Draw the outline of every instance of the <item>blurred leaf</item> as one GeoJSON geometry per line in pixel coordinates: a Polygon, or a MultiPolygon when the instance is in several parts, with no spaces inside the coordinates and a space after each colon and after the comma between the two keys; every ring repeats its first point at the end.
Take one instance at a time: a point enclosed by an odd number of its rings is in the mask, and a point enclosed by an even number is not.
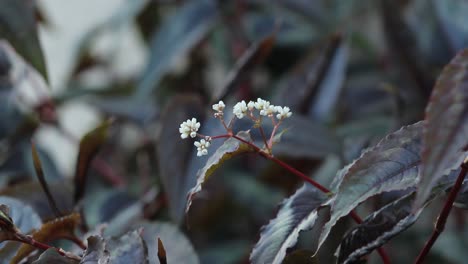
{"type": "Polygon", "coordinates": [[[452,51],[457,51],[462,49],[468,45],[468,28],[466,24],[466,17],[465,15],[468,10],[468,6],[467,2],[454,0],[440,1],[432,0],[430,4],[433,6],[435,14],[438,20],[438,25],[441,29],[442,32],[449,43],[452,51]]]}
{"type": "Polygon", "coordinates": [[[31,146],[32,155],[33,159],[33,163],[36,171],[36,175],[45,194],[48,200],[50,205],[54,211],[57,217],[62,216],[62,214],[58,208],[54,199],[50,191],[46,181],[45,178],[38,152],[37,151],[34,143],[32,143],[31,146]]]}
{"type": "Polygon", "coordinates": [[[105,263],[109,263],[110,253],[106,248],[105,239],[100,236],[91,236],[87,238],[88,246],[84,254],[80,263],[81,264],[86,264],[105,263]]]}
{"type": "MultiPolygon", "coordinates": [[[[11,229],[15,227],[25,233],[27,233],[41,226],[42,222],[38,215],[31,207],[16,199],[11,198],[2,196],[0,198],[0,222],[2,227],[2,231],[0,231],[0,240],[5,239],[3,238],[11,239],[10,234],[3,234],[9,229],[4,227],[9,225],[11,229]]],[[[18,242],[10,241],[1,245],[0,256],[2,261],[9,261],[15,254],[17,250],[21,244],[18,242]]]]}
{"type": "MultiPolygon", "coordinates": [[[[233,157],[246,152],[252,151],[251,147],[244,143],[237,140],[238,139],[230,138],[224,142],[222,146],[217,149],[215,153],[212,154],[203,168],[198,171],[197,176],[197,182],[195,186],[189,191],[187,204],[186,208],[186,212],[188,212],[195,195],[201,191],[203,183],[207,180],[210,175],[223,163],[233,157]]],[[[249,142],[251,141],[250,135],[248,131],[241,131],[237,133],[237,136],[249,142]]]]}
{"type": "MultiPolygon", "coordinates": [[[[35,240],[44,243],[49,243],[54,241],[58,239],[71,239],[76,238],[74,232],[80,223],[81,219],[80,215],[76,213],[70,215],[64,216],[45,223],[41,226],[39,230],[33,232],[31,235],[35,240]]],[[[37,249],[32,246],[27,244],[23,244],[19,249],[16,254],[11,261],[11,263],[18,263],[27,256],[31,253],[37,249]]]]}
{"type": "Polygon", "coordinates": [[[47,78],[47,72],[44,58],[38,37],[37,26],[34,11],[36,3],[35,1],[3,0],[0,5],[0,39],[3,38],[7,39],[29,63],[41,73],[44,78],[47,78]]]}
{"type": "Polygon", "coordinates": [[[75,205],[79,200],[81,200],[84,195],[88,170],[91,162],[98,152],[100,148],[105,142],[107,140],[108,132],[110,126],[112,121],[110,120],[106,120],[101,124],[97,127],[84,135],[80,142],[79,147],[78,159],[76,165],[75,175],[74,180],[75,185],[74,200],[75,205]]]}
{"type": "Polygon", "coordinates": [[[362,202],[375,195],[386,192],[406,189],[415,185],[417,179],[418,167],[420,163],[420,153],[422,137],[423,122],[404,127],[394,133],[390,134],[376,145],[363,153],[360,157],[337,174],[338,185],[336,188],[335,195],[331,201],[331,214],[330,219],[325,225],[320,236],[318,250],[329,234],[331,229],[340,218],[347,215],[357,206],[362,202]]]}
{"type": "Polygon", "coordinates": [[[418,196],[415,202],[415,209],[417,209],[428,196],[433,186],[447,169],[452,169],[461,165],[466,156],[463,149],[468,145],[468,84],[467,80],[468,74],[468,48],[459,53],[443,70],[438,79],[433,91],[428,105],[426,109],[425,117],[426,123],[423,136],[422,164],[419,177],[420,181],[418,185],[418,196]]]}
{"type": "Polygon", "coordinates": [[[157,253],[159,261],[162,264],[167,264],[166,252],[163,244],[160,238],[158,236],[158,249],[157,253]]]}
{"type": "Polygon", "coordinates": [[[191,95],[174,96],[168,103],[161,117],[161,126],[163,127],[158,141],[157,150],[161,181],[168,198],[170,217],[177,223],[181,223],[186,205],[187,193],[190,189],[194,175],[187,174],[188,166],[194,150],[194,146],[192,140],[182,140],[177,132],[180,124],[189,117],[196,117],[200,122],[203,116],[203,109],[200,97],[191,95]]]}
{"type": "Polygon", "coordinates": [[[153,91],[157,88],[161,79],[173,66],[178,59],[185,56],[189,50],[201,40],[213,25],[217,15],[216,3],[212,0],[202,0],[198,1],[188,1],[173,15],[163,22],[158,32],[153,37],[151,44],[151,53],[149,61],[142,75],[135,95],[137,99],[144,99],[151,95],[153,91]]]}
{"type": "Polygon", "coordinates": [[[26,233],[41,226],[42,222],[40,218],[36,212],[31,207],[16,199],[2,196],[0,198],[0,205],[6,205],[9,210],[5,211],[5,207],[0,208],[1,210],[0,214],[2,219],[0,222],[8,223],[9,219],[10,218],[12,224],[19,228],[22,232],[26,233]]]}
{"type": "Polygon", "coordinates": [[[305,250],[296,250],[290,254],[287,255],[282,263],[283,264],[318,264],[319,262],[317,256],[314,256],[314,252],[313,251],[305,250]]]}
{"type": "Polygon", "coordinates": [[[69,258],[62,256],[54,249],[48,249],[40,255],[40,257],[31,264],[76,264],[80,263],[79,261],[69,258]]]}
{"type": "Polygon", "coordinates": [[[136,230],[137,231],[131,231],[117,238],[111,238],[106,241],[106,248],[109,252],[109,263],[118,264],[128,264],[126,263],[144,264],[148,263],[148,250],[145,242],[140,234],[140,231],[136,230]]]}
{"type": "Polygon", "coordinates": [[[318,210],[327,200],[327,196],[322,193],[315,188],[305,184],[293,195],[285,200],[282,204],[277,216],[267,225],[262,228],[260,239],[256,244],[251,254],[250,259],[251,263],[281,263],[286,255],[286,251],[296,244],[300,232],[312,228],[318,216],[318,210]]]}
{"type": "MultiPolygon", "coordinates": [[[[331,86],[324,81],[328,79],[330,84],[331,78],[336,78],[338,73],[336,67],[343,64],[346,65],[346,60],[343,59],[343,43],[341,35],[333,35],[323,48],[317,49],[314,46],[314,51],[310,54],[302,61],[281,81],[275,96],[275,102],[280,105],[284,105],[288,106],[295,112],[303,114],[307,114],[310,109],[315,107],[313,102],[319,102],[318,94],[331,92],[336,95],[336,88],[342,88],[337,86],[331,86]],[[322,84],[326,86],[321,87],[322,84]]],[[[329,101],[329,99],[324,101],[329,101]]]]}
{"type": "Polygon", "coordinates": [[[433,83],[432,76],[428,74],[429,70],[428,70],[423,57],[418,49],[414,34],[408,26],[404,19],[404,12],[397,2],[392,0],[381,0],[381,8],[384,30],[387,41],[402,64],[403,72],[408,72],[410,77],[416,82],[416,86],[421,96],[425,99],[429,98],[432,84],[433,83]]]}
{"type": "MultiPolygon", "coordinates": [[[[56,216],[53,213],[40,185],[37,181],[28,181],[30,182],[25,182],[11,186],[0,191],[0,195],[12,197],[30,205],[39,215],[43,219],[50,219],[56,216]]],[[[57,205],[61,212],[71,212],[73,206],[71,194],[74,191],[70,181],[66,180],[61,180],[49,183],[52,194],[56,199],[57,205]]]]}
{"type": "Polygon", "coordinates": [[[293,114],[291,118],[286,119],[282,125],[287,131],[281,136],[281,140],[273,146],[273,155],[282,155],[294,158],[303,158],[318,159],[323,158],[330,154],[335,154],[339,153],[340,149],[339,141],[332,131],[331,131],[321,124],[320,124],[302,116],[293,114]]]}
{"type": "Polygon", "coordinates": [[[162,263],[159,261],[157,247],[158,249],[158,239],[160,239],[164,242],[167,258],[169,264],[174,263],[197,264],[199,263],[198,257],[191,243],[185,235],[173,224],[161,222],[142,222],[134,225],[142,228],[142,236],[146,242],[149,250],[149,263],[162,263]]]}
{"type": "Polygon", "coordinates": [[[275,42],[275,34],[272,34],[265,37],[259,41],[252,44],[242,55],[236,62],[234,66],[226,76],[223,84],[220,88],[215,91],[212,97],[212,102],[217,102],[220,100],[225,100],[226,95],[233,91],[234,88],[244,79],[246,74],[250,72],[254,66],[260,63],[270,54],[275,42]]]}

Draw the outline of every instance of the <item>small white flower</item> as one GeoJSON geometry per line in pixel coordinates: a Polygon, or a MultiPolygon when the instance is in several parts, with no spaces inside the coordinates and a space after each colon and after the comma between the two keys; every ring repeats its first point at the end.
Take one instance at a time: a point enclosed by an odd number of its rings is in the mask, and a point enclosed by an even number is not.
{"type": "Polygon", "coordinates": [[[290,112],[290,108],[285,106],[285,107],[278,106],[276,107],[276,111],[278,114],[276,116],[278,120],[283,120],[281,119],[289,118],[292,114],[292,112],[290,112]]]}
{"type": "Polygon", "coordinates": [[[218,112],[223,112],[225,108],[225,105],[223,101],[222,100],[220,101],[216,104],[215,103],[212,107],[212,109],[218,112]]]}
{"type": "Polygon", "coordinates": [[[263,108],[265,109],[260,110],[260,115],[267,116],[273,116],[273,114],[277,112],[277,110],[276,106],[268,104],[269,105],[263,108]]]}
{"type": "Polygon", "coordinates": [[[206,139],[202,139],[199,141],[195,141],[194,144],[197,148],[197,156],[201,156],[206,155],[208,154],[208,150],[206,149],[210,146],[210,142],[205,140],[206,139]]]}
{"type": "Polygon", "coordinates": [[[249,103],[247,105],[248,108],[251,112],[255,107],[255,102],[251,101],[249,101],[249,103]]]}
{"type": "Polygon", "coordinates": [[[270,106],[270,102],[262,99],[258,97],[257,102],[254,103],[255,108],[258,110],[264,110],[270,106]]]}
{"type": "Polygon", "coordinates": [[[200,128],[200,123],[196,121],[198,120],[195,118],[190,119],[192,120],[189,119],[181,124],[179,128],[179,132],[181,133],[181,138],[184,139],[188,137],[189,135],[191,138],[195,138],[197,134],[198,129],[200,128]]]}
{"type": "Polygon", "coordinates": [[[233,108],[233,113],[235,114],[238,119],[242,119],[245,115],[248,109],[247,106],[246,102],[243,99],[242,101],[237,103],[233,108]]]}

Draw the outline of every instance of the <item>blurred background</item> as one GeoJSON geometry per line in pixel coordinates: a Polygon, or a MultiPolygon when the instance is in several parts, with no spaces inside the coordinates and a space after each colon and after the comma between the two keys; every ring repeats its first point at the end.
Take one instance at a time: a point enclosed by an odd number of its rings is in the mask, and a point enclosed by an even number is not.
{"type": "MultiPolygon", "coordinates": [[[[193,143],[180,140],[178,129],[180,122],[192,117],[202,120],[202,133],[212,135],[223,133],[222,126],[212,118],[211,105],[223,99],[229,110],[237,101],[264,98],[274,104],[292,107],[293,118],[283,126],[288,129],[273,153],[325,185],[330,183],[338,170],[360,155],[362,150],[374,144],[389,132],[422,119],[432,87],[443,66],[460,50],[468,45],[468,2],[459,0],[368,0],[360,1],[316,0],[231,0],[99,0],[64,1],[60,0],[3,0],[0,4],[0,34],[46,81],[48,89],[13,84],[12,90],[2,90],[2,96],[16,95],[13,105],[15,115],[3,110],[1,127],[7,136],[2,136],[0,170],[2,194],[30,201],[33,193],[41,193],[39,186],[32,187],[27,196],[16,187],[35,181],[31,162],[29,138],[37,142],[48,179],[63,207],[72,206],[67,191],[58,186],[70,185],[75,172],[80,138],[107,118],[115,118],[105,145],[92,163],[83,209],[87,224],[92,228],[103,222],[110,222],[110,229],[123,230],[144,220],[170,224],[185,243],[174,243],[173,254],[181,254],[184,263],[248,263],[249,253],[259,236],[260,228],[275,216],[279,203],[302,185],[298,179],[260,157],[250,154],[228,161],[207,182],[204,190],[195,199],[189,214],[185,216],[186,193],[196,183],[196,174],[208,158],[197,158],[193,143]],[[25,132],[17,128],[31,115],[38,116],[40,122],[25,132]]],[[[468,256],[464,246],[468,245],[466,233],[464,211],[455,211],[449,226],[431,252],[433,263],[462,263],[468,256]]],[[[418,250],[407,250],[417,244],[420,249],[430,233],[433,220],[440,206],[435,203],[434,210],[427,210],[417,225],[399,236],[386,247],[395,264],[414,260],[418,250]]],[[[303,260],[313,252],[314,235],[313,231],[303,233],[297,248],[291,250],[286,263],[310,263],[303,260]]],[[[350,223],[342,221],[318,257],[321,263],[332,263],[334,250],[350,223]]],[[[362,216],[401,194],[390,193],[385,197],[371,200],[359,208],[362,216]]],[[[239,122],[236,129],[249,129],[249,123],[239,122]]],[[[47,218],[47,209],[42,209],[42,217],[47,218]]]]}

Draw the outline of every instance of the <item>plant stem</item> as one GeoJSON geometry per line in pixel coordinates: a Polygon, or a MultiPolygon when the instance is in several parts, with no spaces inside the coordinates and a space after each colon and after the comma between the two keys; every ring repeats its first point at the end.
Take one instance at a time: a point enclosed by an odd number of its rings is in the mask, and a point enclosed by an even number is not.
{"type": "Polygon", "coordinates": [[[443,231],[445,227],[446,222],[458,193],[460,190],[464,180],[468,171],[468,163],[466,159],[461,166],[461,170],[453,187],[451,190],[442,210],[437,220],[435,227],[431,236],[418,256],[414,264],[422,263],[428,253],[434,244],[438,237],[443,231]]]}
{"type": "Polygon", "coordinates": [[[14,240],[24,243],[28,244],[36,248],[43,250],[54,249],[56,252],[65,257],[77,260],[81,260],[81,258],[69,252],[67,252],[60,248],[53,247],[35,240],[35,239],[30,236],[25,235],[21,233],[16,233],[15,236],[14,240]]]}
{"type": "MultiPolygon", "coordinates": [[[[278,159],[272,155],[267,153],[254,144],[239,137],[234,134],[232,137],[250,146],[262,156],[274,162],[300,178],[305,181],[309,183],[321,191],[327,194],[331,194],[331,191],[322,185],[307,176],[303,173],[284,162],[278,159]]],[[[388,256],[382,247],[377,249],[377,250],[384,264],[389,264],[390,260],[388,256]]],[[[358,225],[364,221],[356,214],[354,210],[350,212],[350,215],[358,225]]]]}

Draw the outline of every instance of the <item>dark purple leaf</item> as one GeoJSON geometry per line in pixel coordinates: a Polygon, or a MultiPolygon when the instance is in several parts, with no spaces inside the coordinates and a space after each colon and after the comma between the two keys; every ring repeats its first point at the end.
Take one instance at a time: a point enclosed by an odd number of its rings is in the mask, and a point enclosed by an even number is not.
{"type": "MultiPolygon", "coordinates": [[[[197,174],[197,182],[195,186],[189,191],[188,195],[188,199],[186,208],[186,212],[188,212],[195,195],[201,191],[204,183],[208,178],[221,164],[235,156],[247,152],[252,151],[252,148],[246,144],[237,140],[233,138],[228,138],[216,151],[216,152],[211,155],[207,161],[204,167],[199,170],[197,174]]],[[[251,141],[251,138],[249,132],[241,131],[236,135],[246,141],[251,141]]]]}
{"type": "Polygon", "coordinates": [[[166,253],[164,246],[160,238],[158,236],[158,251],[157,253],[160,264],[167,264],[167,260],[166,253]]]}
{"type": "Polygon", "coordinates": [[[433,186],[444,173],[446,170],[450,170],[461,165],[466,156],[464,152],[463,148],[468,145],[468,48],[458,54],[443,70],[438,79],[432,93],[431,98],[427,107],[425,117],[426,122],[423,137],[422,164],[419,177],[420,181],[418,187],[418,196],[415,202],[415,209],[417,209],[428,196],[433,186]]]}
{"type": "Polygon", "coordinates": [[[281,263],[285,257],[287,249],[292,247],[296,244],[300,232],[312,228],[318,217],[318,210],[327,200],[327,196],[309,185],[303,185],[296,193],[284,201],[276,217],[267,225],[262,228],[260,239],[255,246],[251,254],[250,259],[251,263],[281,263]]]}
{"type": "Polygon", "coordinates": [[[340,218],[347,215],[357,206],[362,202],[375,195],[385,192],[406,189],[415,185],[420,161],[420,153],[422,137],[423,122],[404,127],[388,136],[382,140],[375,146],[364,152],[360,157],[337,174],[337,187],[332,190],[336,193],[331,202],[331,214],[330,219],[325,225],[320,236],[318,249],[323,244],[331,229],[340,218]]]}
{"type": "Polygon", "coordinates": [[[87,238],[87,242],[88,246],[84,254],[80,263],[81,264],[93,264],[101,262],[104,263],[108,263],[109,261],[110,256],[110,252],[106,250],[106,243],[104,239],[100,236],[92,236],[87,238]]]}
{"type": "Polygon", "coordinates": [[[147,247],[145,242],[140,234],[140,231],[131,231],[117,238],[111,238],[106,241],[106,248],[109,252],[110,256],[109,258],[109,262],[115,264],[125,264],[129,263],[142,264],[148,264],[148,252],[147,247]]]}

